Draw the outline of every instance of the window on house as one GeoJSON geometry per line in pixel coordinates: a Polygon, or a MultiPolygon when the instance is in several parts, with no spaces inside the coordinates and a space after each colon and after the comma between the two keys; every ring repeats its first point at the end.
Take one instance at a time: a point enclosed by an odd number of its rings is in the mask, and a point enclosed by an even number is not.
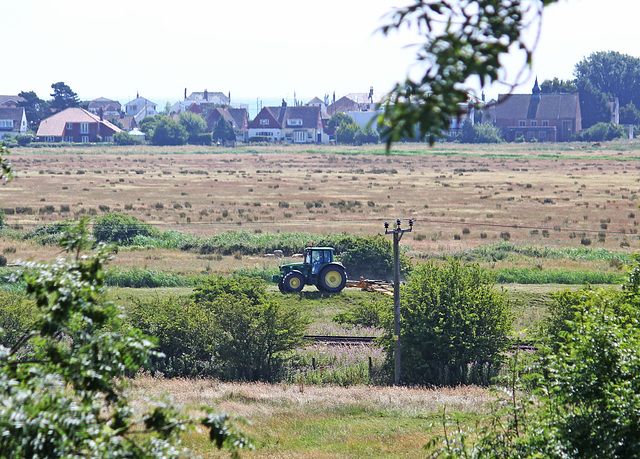
{"type": "Polygon", "coordinates": [[[64,136],[63,141],[66,142],[73,142],[73,137],[71,136],[64,136]]]}
{"type": "Polygon", "coordinates": [[[290,126],[302,126],[303,124],[303,123],[302,119],[288,119],[287,121],[287,125],[290,126]]]}
{"type": "Polygon", "coordinates": [[[71,122],[67,122],[66,125],[66,129],[68,130],[72,130],[73,127],[73,123],[71,122]]]}
{"type": "Polygon", "coordinates": [[[525,127],[526,125],[526,121],[522,120],[520,120],[518,125],[520,126],[518,127],[525,127]]]}
{"type": "Polygon", "coordinates": [[[269,125],[269,119],[260,119],[260,125],[269,125]]]}
{"type": "Polygon", "coordinates": [[[13,128],[13,120],[8,120],[4,119],[6,120],[0,120],[0,128],[13,128]]]}
{"type": "Polygon", "coordinates": [[[536,126],[538,125],[537,121],[531,121],[531,126],[537,127],[536,126]]]}
{"type": "Polygon", "coordinates": [[[89,132],[89,123],[80,123],[80,133],[83,134],[88,134],[89,132]]]}
{"type": "Polygon", "coordinates": [[[45,142],[55,142],[55,138],[52,136],[46,136],[45,138],[45,142]]]}
{"type": "Polygon", "coordinates": [[[538,135],[538,140],[542,142],[546,142],[547,138],[546,133],[547,135],[546,131],[540,131],[538,135]]]}
{"type": "Polygon", "coordinates": [[[544,126],[549,126],[549,121],[547,120],[543,120],[541,125],[544,126]]]}
{"type": "Polygon", "coordinates": [[[83,144],[84,143],[89,143],[89,136],[82,136],[81,140],[83,144]]]}

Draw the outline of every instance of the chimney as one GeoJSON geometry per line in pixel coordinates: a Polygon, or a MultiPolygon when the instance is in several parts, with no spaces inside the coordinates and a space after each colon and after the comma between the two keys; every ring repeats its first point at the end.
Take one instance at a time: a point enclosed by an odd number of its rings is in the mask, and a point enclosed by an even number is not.
{"type": "Polygon", "coordinates": [[[188,99],[187,98],[187,89],[185,86],[184,93],[184,100],[188,99]]]}
{"type": "Polygon", "coordinates": [[[207,101],[208,101],[208,91],[206,88],[204,91],[204,100],[207,101]]]}
{"type": "Polygon", "coordinates": [[[100,121],[104,121],[103,116],[104,111],[102,107],[99,107],[98,112],[99,117],[100,121]]]}

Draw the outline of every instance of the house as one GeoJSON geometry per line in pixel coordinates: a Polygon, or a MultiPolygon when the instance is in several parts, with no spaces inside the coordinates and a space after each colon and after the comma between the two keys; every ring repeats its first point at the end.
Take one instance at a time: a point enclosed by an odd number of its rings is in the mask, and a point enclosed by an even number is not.
{"type": "Polygon", "coordinates": [[[223,117],[227,122],[233,128],[236,135],[236,141],[245,142],[248,140],[248,128],[249,124],[248,119],[248,111],[244,108],[236,108],[228,107],[222,108],[218,107],[210,111],[207,116],[206,120],[209,132],[213,132],[220,118],[223,117]]]}
{"type": "Polygon", "coordinates": [[[119,118],[121,113],[121,106],[120,102],[101,97],[89,102],[88,107],[88,111],[98,116],[101,109],[104,117],[109,118],[119,118]]]}
{"type": "Polygon", "coordinates": [[[9,108],[17,108],[21,102],[26,102],[26,99],[20,96],[16,95],[0,95],[0,107],[9,108]]]}
{"type": "MultiPolygon", "coordinates": [[[[203,113],[206,107],[214,108],[231,106],[231,102],[230,93],[227,95],[221,92],[210,92],[206,90],[202,92],[192,92],[188,97],[186,87],[185,89],[183,101],[179,101],[172,105],[170,111],[178,114],[183,112],[189,110],[195,113],[203,113]]],[[[240,108],[247,108],[241,106],[237,106],[240,108]]]]}
{"type": "Polygon", "coordinates": [[[114,134],[122,131],[118,127],[98,116],[93,114],[88,111],[81,108],[73,107],[75,108],[69,108],[57,113],[52,116],[41,121],[37,134],[38,141],[43,142],[72,142],[76,143],[101,142],[111,142],[114,134]]]}
{"type": "Polygon", "coordinates": [[[282,141],[296,143],[328,143],[328,136],[324,133],[322,112],[319,106],[300,106],[288,107],[284,101],[280,107],[264,107],[256,117],[249,125],[249,140],[253,137],[264,137],[271,141],[282,141]]]}
{"type": "Polygon", "coordinates": [[[19,108],[0,106],[0,140],[4,139],[4,138],[26,133],[28,129],[28,121],[27,121],[25,109],[21,107],[19,108]]]}
{"type": "Polygon", "coordinates": [[[334,102],[327,107],[327,112],[330,116],[337,112],[373,111],[377,110],[377,106],[382,100],[379,96],[374,96],[373,87],[371,87],[369,93],[351,93],[342,97],[336,101],[334,96],[334,102]]]}
{"type": "Polygon", "coordinates": [[[518,139],[529,141],[555,142],[568,141],[582,129],[579,94],[542,94],[536,80],[531,94],[500,94],[495,107],[495,124],[502,132],[506,140],[512,142],[518,139]]]}
{"type": "Polygon", "coordinates": [[[147,117],[153,117],[159,114],[157,110],[157,104],[145,98],[137,96],[135,99],[125,104],[125,115],[130,115],[135,118],[135,122],[139,125],[142,120],[147,117]]]}

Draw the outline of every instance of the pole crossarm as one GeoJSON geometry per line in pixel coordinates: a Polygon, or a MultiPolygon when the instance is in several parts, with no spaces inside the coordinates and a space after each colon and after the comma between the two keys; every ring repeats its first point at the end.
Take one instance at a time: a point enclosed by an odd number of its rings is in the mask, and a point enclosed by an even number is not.
{"type": "Polygon", "coordinates": [[[399,254],[399,243],[402,237],[405,232],[411,232],[413,227],[414,222],[411,218],[409,221],[409,228],[401,229],[401,220],[397,218],[395,228],[390,230],[388,221],[384,223],[385,230],[385,234],[393,234],[394,275],[393,280],[394,292],[394,334],[393,338],[395,343],[394,360],[395,365],[394,378],[395,385],[399,385],[401,381],[401,345],[400,336],[401,332],[400,313],[400,277],[399,254]]]}

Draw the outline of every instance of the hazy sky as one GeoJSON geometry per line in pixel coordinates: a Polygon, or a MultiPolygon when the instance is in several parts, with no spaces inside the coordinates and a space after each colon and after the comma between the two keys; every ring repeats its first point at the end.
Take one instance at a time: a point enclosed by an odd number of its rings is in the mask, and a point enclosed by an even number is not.
{"type": "MultiPolygon", "coordinates": [[[[2,4],[0,40],[3,44],[0,78],[0,95],[33,90],[43,99],[49,99],[52,83],[63,80],[84,100],[105,96],[125,103],[138,93],[159,103],[182,99],[186,87],[188,92],[204,90],[230,92],[234,100],[276,99],[285,98],[292,102],[294,93],[303,101],[335,92],[338,97],[350,92],[367,92],[371,85],[380,95],[406,75],[413,62],[413,52],[405,46],[416,41],[409,33],[385,38],[375,30],[382,24],[381,19],[394,6],[406,4],[407,0],[325,0],[321,1],[281,0],[210,1],[185,0],[174,2],[142,0],[114,0],[105,3],[80,0],[23,0],[2,4]]],[[[531,76],[518,92],[529,92],[535,75],[541,80],[556,76],[564,79],[571,78],[574,65],[591,52],[613,50],[640,57],[639,21],[640,3],[636,0],[562,0],[547,9],[531,76]]],[[[509,75],[515,76],[517,63],[508,60],[509,75]]],[[[493,97],[505,89],[488,88],[487,95],[493,97]]]]}

